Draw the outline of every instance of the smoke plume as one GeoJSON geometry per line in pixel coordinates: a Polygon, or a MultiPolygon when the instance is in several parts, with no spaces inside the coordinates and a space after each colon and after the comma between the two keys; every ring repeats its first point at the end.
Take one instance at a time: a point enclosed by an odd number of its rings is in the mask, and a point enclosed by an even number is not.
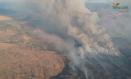
{"type": "Polygon", "coordinates": [[[81,0],[69,0],[71,1],[65,0],[44,0],[42,1],[37,1],[36,3],[40,5],[43,10],[42,14],[43,14],[44,21],[48,22],[48,24],[45,23],[43,27],[46,32],[51,32],[57,35],[65,40],[65,42],[69,47],[68,51],[69,51],[68,55],[67,55],[70,61],[71,59],[71,65],[74,70],[76,66],[78,68],[85,74],[86,78],[87,79],[91,76],[93,76],[93,74],[91,74],[91,72],[88,66],[90,65],[93,66],[98,65],[95,63],[98,63],[104,70],[108,72],[108,68],[109,68],[114,65],[118,67],[121,67],[121,63],[117,62],[116,60],[112,58],[114,56],[119,57],[120,55],[119,51],[114,48],[111,40],[109,35],[106,32],[106,30],[97,28],[96,25],[96,21],[97,13],[94,13],[90,12],[86,7],[85,9],[84,2],[81,0]]]}
{"type": "MultiPolygon", "coordinates": [[[[96,27],[96,23],[97,13],[92,12],[87,9],[84,4],[84,1],[82,0],[36,0],[30,1],[30,0],[26,2],[30,4],[29,5],[27,5],[31,7],[31,4],[36,5],[37,5],[36,8],[38,8],[40,10],[37,14],[41,15],[43,27],[42,25],[41,29],[42,27],[44,31],[48,33],[52,33],[58,37],[64,40],[63,42],[66,44],[68,52],[66,54],[67,57],[70,61],[70,66],[75,70],[78,68],[80,70],[85,74],[86,78],[86,79],[93,78],[94,74],[91,74],[94,72],[90,70],[92,67],[98,69],[98,70],[102,70],[106,73],[111,73],[110,70],[112,67],[116,67],[120,68],[123,64],[121,60],[118,61],[119,57],[122,56],[118,50],[113,47],[113,44],[111,39],[109,35],[107,34],[105,29],[103,28],[98,28],[96,27]]],[[[60,45],[57,45],[55,42],[55,44],[58,49],[60,45]]],[[[29,7],[28,7],[30,12],[31,11],[29,7]]],[[[51,38],[52,40],[54,39],[52,38],[51,38]]]]}
{"type": "Polygon", "coordinates": [[[114,48],[111,40],[109,36],[105,31],[104,29],[98,29],[96,26],[96,21],[97,14],[95,13],[90,12],[87,8],[86,9],[82,0],[69,0],[71,1],[63,0],[45,0],[38,2],[39,6],[43,9],[42,15],[43,13],[43,19],[49,23],[47,24],[45,23],[43,27],[46,32],[50,32],[54,33],[60,37],[63,37],[65,41],[66,45],[67,43],[69,47],[68,51],[69,51],[68,55],[69,60],[71,60],[71,62],[70,67],[71,65],[74,70],[76,66],[78,68],[85,74],[85,75],[87,79],[91,76],[93,76],[90,71],[89,65],[93,66],[98,65],[95,63],[99,63],[102,68],[106,71],[108,72],[108,66],[113,66],[110,64],[114,63],[113,64],[119,67],[120,65],[120,63],[119,63],[112,58],[111,56],[116,56],[116,57],[120,55],[118,51],[114,48]]]}

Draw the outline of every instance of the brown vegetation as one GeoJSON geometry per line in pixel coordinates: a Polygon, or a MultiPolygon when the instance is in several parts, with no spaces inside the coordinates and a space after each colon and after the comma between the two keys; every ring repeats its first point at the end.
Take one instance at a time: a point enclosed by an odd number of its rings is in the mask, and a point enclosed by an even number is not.
{"type": "MultiPolygon", "coordinates": [[[[51,77],[56,75],[61,72],[64,66],[64,63],[63,58],[54,51],[52,51],[45,49],[41,48],[42,47],[48,47],[47,44],[44,44],[49,40],[45,40],[43,41],[47,41],[42,43],[36,43],[39,42],[34,40],[37,40],[34,35],[33,32],[32,28],[23,26],[21,24],[17,23],[14,21],[8,21],[2,22],[0,21],[1,24],[0,29],[0,79],[47,79],[51,77]],[[41,49],[39,49],[40,47],[41,49]]],[[[51,44],[53,43],[50,39],[48,43],[51,42],[51,44]]],[[[43,37],[46,38],[46,37],[47,36],[43,37]]],[[[42,40],[38,40],[40,41],[42,41],[42,40]]]]}
{"type": "Polygon", "coordinates": [[[61,71],[63,68],[64,63],[63,62],[62,58],[54,52],[48,51],[38,51],[28,48],[21,47],[17,46],[14,44],[0,43],[0,79],[30,79],[30,77],[32,77],[36,79],[47,79],[49,77],[57,75],[57,73],[61,72],[61,71]]]}

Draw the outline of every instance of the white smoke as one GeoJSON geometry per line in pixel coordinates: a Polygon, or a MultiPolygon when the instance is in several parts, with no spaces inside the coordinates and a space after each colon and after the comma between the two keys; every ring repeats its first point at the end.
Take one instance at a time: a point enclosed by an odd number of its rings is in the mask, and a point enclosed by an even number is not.
{"type": "MultiPolygon", "coordinates": [[[[71,38],[74,42],[75,43],[67,42],[70,47],[68,57],[69,55],[69,58],[72,62],[74,66],[78,66],[85,74],[87,79],[90,74],[88,67],[87,68],[86,63],[91,63],[93,62],[87,59],[88,58],[94,58],[96,62],[100,64],[103,68],[103,69],[107,70],[106,65],[107,65],[111,62],[117,65],[119,65],[112,59],[110,58],[106,60],[110,60],[110,62],[106,62],[104,66],[104,62],[100,59],[104,58],[102,59],[106,58],[102,56],[119,56],[119,52],[114,48],[111,40],[109,35],[108,35],[104,29],[98,29],[96,26],[96,20],[97,14],[95,13],[90,12],[86,7],[85,9],[84,3],[80,0],[44,0],[40,2],[39,5],[44,8],[43,16],[51,22],[49,23],[53,23],[53,26],[55,23],[56,27],[55,28],[60,29],[56,31],[62,30],[61,31],[68,37],[69,40],[71,38]],[[74,44],[76,43],[80,43],[80,46],[76,46],[76,48],[74,44]]],[[[54,28],[55,27],[51,26],[50,28],[54,28]]]]}
{"type": "Polygon", "coordinates": [[[93,13],[91,12],[85,7],[84,2],[85,1],[79,0],[33,0],[29,1],[31,0],[27,1],[30,2],[36,5],[38,5],[41,10],[41,13],[37,13],[40,14],[43,16],[43,21],[46,21],[44,25],[43,24],[44,31],[53,33],[60,37],[62,35],[65,42],[69,49],[68,48],[69,53],[67,53],[68,58],[71,60],[71,65],[74,70],[76,66],[85,74],[86,78],[87,79],[89,79],[89,76],[93,76],[93,74],[91,74],[89,67],[86,65],[88,64],[94,66],[92,65],[97,65],[93,63],[99,63],[102,68],[106,71],[108,71],[108,66],[110,66],[113,62],[113,65],[119,66],[119,62],[117,62],[111,57],[119,57],[120,55],[119,51],[114,48],[111,40],[109,35],[107,34],[105,29],[100,29],[96,27],[96,21],[97,13],[93,13]]]}

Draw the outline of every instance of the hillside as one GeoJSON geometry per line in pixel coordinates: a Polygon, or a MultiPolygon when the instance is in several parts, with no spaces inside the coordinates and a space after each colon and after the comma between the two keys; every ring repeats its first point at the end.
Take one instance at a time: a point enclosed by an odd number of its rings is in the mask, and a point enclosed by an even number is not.
{"type": "MultiPolygon", "coordinates": [[[[34,31],[33,28],[25,26],[16,21],[12,19],[7,19],[10,17],[3,16],[0,20],[1,25],[0,26],[0,79],[28,79],[32,78],[39,79],[47,79],[51,77],[56,75],[62,71],[64,66],[64,62],[63,58],[54,51],[51,51],[47,49],[41,48],[48,45],[50,43],[47,43],[44,45],[45,42],[43,40],[43,44],[37,43],[37,38],[33,39],[35,36],[34,35],[36,32],[33,34],[34,31]],[[32,37],[33,35],[34,37],[32,37]]],[[[46,42],[48,41],[47,39],[46,42]]]]}

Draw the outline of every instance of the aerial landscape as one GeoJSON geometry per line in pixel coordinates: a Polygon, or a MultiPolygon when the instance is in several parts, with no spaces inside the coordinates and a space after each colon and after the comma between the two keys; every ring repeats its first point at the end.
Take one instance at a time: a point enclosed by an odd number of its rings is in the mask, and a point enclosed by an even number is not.
{"type": "Polygon", "coordinates": [[[127,0],[0,0],[0,79],[131,79],[131,21],[130,23],[131,17],[131,5],[130,7],[131,2],[127,0]]]}

